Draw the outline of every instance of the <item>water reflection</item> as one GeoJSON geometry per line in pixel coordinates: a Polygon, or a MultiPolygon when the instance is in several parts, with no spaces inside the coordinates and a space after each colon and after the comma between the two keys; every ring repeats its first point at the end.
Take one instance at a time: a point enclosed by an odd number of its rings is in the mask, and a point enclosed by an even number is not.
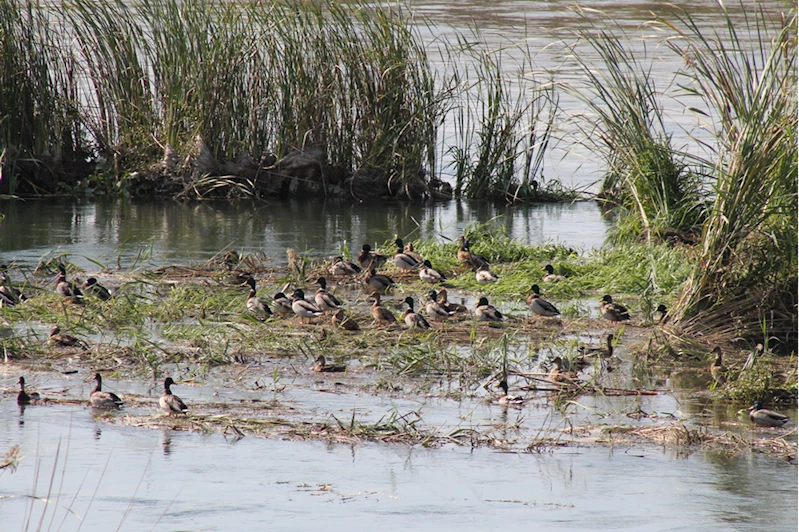
{"type": "Polygon", "coordinates": [[[0,202],[0,211],[6,216],[0,223],[0,250],[3,262],[16,262],[32,268],[48,252],[74,254],[70,259],[86,269],[97,267],[85,258],[95,259],[109,267],[128,267],[148,254],[157,265],[194,260],[205,260],[225,249],[262,252],[279,263],[285,263],[285,250],[290,247],[314,257],[329,257],[346,248],[355,253],[363,243],[381,244],[397,235],[409,240],[421,238],[444,242],[453,240],[472,224],[493,221],[518,241],[529,244],[558,242],[581,250],[601,247],[608,226],[595,203],[529,205],[507,208],[489,203],[459,201],[419,203],[374,202],[363,204],[317,200],[302,201],[288,200],[266,204],[245,202],[189,205],[166,202],[102,202],[85,204],[0,202]]]}

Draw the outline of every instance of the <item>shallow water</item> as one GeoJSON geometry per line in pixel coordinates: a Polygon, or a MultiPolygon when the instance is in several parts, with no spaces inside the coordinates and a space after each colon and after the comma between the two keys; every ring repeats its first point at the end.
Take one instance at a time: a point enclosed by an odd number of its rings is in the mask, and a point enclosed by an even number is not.
{"type": "MultiPolygon", "coordinates": [[[[94,420],[88,406],[30,406],[21,414],[12,400],[0,402],[0,449],[19,444],[24,458],[16,472],[0,472],[0,518],[5,530],[20,530],[44,517],[44,527],[71,530],[107,530],[122,525],[121,530],[202,529],[206,530],[259,529],[304,530],[321,525],[330,530],[370,529],[378,518],[382,530],[418,529],[522,530],[534,523],[556,530],[796,530],[797,470],[781,461],[747,453],[733,459],[711,451],[682,455],[653,446],[572,447],[535,454],[451,446],[435,449],[386,444],[351,445],[267,440],[249,437],[237,441],[220,436],[113,426],[94,420]]],[[[495,418],[501,419],[500,407],[485,407],[495,418]]]]}

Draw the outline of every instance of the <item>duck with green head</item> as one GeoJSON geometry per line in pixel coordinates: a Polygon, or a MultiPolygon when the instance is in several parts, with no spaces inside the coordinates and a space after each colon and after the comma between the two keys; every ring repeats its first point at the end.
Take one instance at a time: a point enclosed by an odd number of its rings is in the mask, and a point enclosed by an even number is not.
{"type": "Polygon", "coordinates": [[[425,260],[419,270],[419,276],[422,281],[427,283],[434,284],[444,282],[447,278],[437,270],[433,268],[431,263],[429,260],[425,260]]]}
{"type": "Polygon", "coordinates": [[[555,274],[553,266],[550,264],[548,264],[542,269],[546,272],[542,278],[542,281],[550,283],[564,280],[567,278],[563,275],[555,274]]]}
{"type": "Polygon", "coordinates": [[[323,313],[327,311],[336,311],[342,307],[341,302],[332,294],[327,291],[327,280],[323,277],[318,277],[317,284],[321,287],[315,292],[314,300],[317,306],[321,309],[323,313]]]}
{"type": "Polygon", "coordinates": [[[267,303],[257,297],[256,286],[256,282],[254,278],[250,277],[246,283],[251,287],[246,302],[246,308],[251,315],[260,320],[264,320],[270,317],[272,313],[267,303]]]}
{"type": "Polygon", "coordinates": [[[103,301],[109,301],[112,297],[112,296],[109,290],[98,282],[96,278],[90,277],[83,282],[82,287],[86,292],[86,293],[99,299],[103,301]]]}
{"type": "Polygon", "coordinates": [[[21,376],[18,381],[19,386],[20,390],[17,396],[17,402],[19,405],[23,405],[40,400],[40,395],[36,392],[27,393],[25,389],[25,379],[21,376]]]}
{"type": "Polygon", "coordinates": [[[624,306],[613,301],[611,295],[604,295],[600,303],[599,310],[603,318],[615,322],[629,320],[630,318],[628,309],[624,306]]]}
{"type": "Polygon", "coordinates": [[[560,313],[554,305],[540,296],[540,287],[535,283],[531,288],[532,294],[529,295],[527,299],[527,306],[533,313],[540,316],[549,317],[558,316],[560,313]]]}
{"type": "Polygon", "coordinates": [[[479,298],[478,302],[475,308],[475,316],[478,321],[495,322],[500,322],[505,320],[505,317],[494,306],[490,305],[488,299],[484,296],[479,298]]]}
{"type": "Polygon", "coordinates": [[[306,318],[310,322],[311,318],[322,316],[322,311],[315,303],[305,299],[304,291],[299,288],[295,289],[293,294],[292,309],[295,315],[299,316],[301,319],[301,323],[305,323],[306,318]]]}
{"type": "Polygon", "coordinates": [[[428,299],[425,305],[425,311],[429,319],[436,321],[441,321],[449,318],[456,313],[449,310],[437,300],[438,294],[433,290],[428,291],[428,299]]]}
{"type": "Polygon", "coordinates": [[[177,396],[172,393],[171,388],[175,383],[171,377],[167,377],[164,382],[164,389],[163,393],[159,399],[159,405],[162,411],[169,416],[181,414],[185,414],[187,410],[187,407],[183,401],[177,396]]]}
{"type": "Polygon", "coordinates": [[[406,325],[411,329],[430,329],[431,327],[429,323],[422,315],[418,314],[414,311],[414,302],[413,297],[409,296],[404,299],[404,301],[408,306],[402,317],[406,325]]]}
{"type": "Polygon", "coordinates": [[[96,384],[90,395],[90,402],[92,407],[100,409],[116,409],[123,406],[123,402],[116,394],[102,390],[102,377],[98,372],[94,378],[96,384]]]}
{"type": "Polygon", "coordinates": [[[774,411],[765,409],[762,406],[761,402],[756,400],[749,409],[749,417],[752,422],[758,425],[772,427],[780,427],[788,423],[789,417],[774,411]]]}

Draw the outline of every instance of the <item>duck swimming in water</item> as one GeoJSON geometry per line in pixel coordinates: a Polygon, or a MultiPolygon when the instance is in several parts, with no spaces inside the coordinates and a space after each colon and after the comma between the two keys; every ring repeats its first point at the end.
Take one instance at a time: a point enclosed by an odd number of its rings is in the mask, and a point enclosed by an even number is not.
{"type": "Polygon", "coordinates": [[[30,404],[32,402],[38,401],[40,397],[39,393],[35,392],[27,393],[25,389],[25,381],[24,377],[19,377],[18,383],[20,388],[20,390],[17,396],[17,403],[20,405],[30,404]]]}
{"type": "Polygon", "coordinates": [[[752,422],[758,425],[772,427],[779,427],[785,425],[789,420],[788,416],[779,413],[771,410],[764,409],[760,401],[755,401],[749,409],[749,417],[752,422]]]}

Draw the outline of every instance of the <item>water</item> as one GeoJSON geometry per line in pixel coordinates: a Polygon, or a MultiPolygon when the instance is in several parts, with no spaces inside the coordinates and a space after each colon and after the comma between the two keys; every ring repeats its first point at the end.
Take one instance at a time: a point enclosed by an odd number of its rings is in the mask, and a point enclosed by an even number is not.
{"type": "Polygon", "coordinates": [[[180,204],[168,202],[105,202],[77,204],[50,202],[0,202],[0,211],[5,217],[0,223],[0,261],[32,269],[48,253],[69,253],[71,261],[84,269],[97,270],[90,258],[110,268],[128,268],[146,252],[157,266],[206,260],[224,249],[235,249],[241,252],[263,252],[280,264],[286,262],[286,248],[293,248],[313,258],[337,256],[345,246],[356,256],[363,243],[380,244],[398,235],[406,240],[431,239],[441,242],[452,241],[470,224],[487,222],[498,217],[498,222],[512,238],[533,245],[555,242],[583,251],[601,246],[610,223],[603,218],[596,202],[533,205],[508,208],[480,202],[384,203],[355,204],[318,200],[300,201],[288,200],[266,203],[248,203],[180,204]]]}

